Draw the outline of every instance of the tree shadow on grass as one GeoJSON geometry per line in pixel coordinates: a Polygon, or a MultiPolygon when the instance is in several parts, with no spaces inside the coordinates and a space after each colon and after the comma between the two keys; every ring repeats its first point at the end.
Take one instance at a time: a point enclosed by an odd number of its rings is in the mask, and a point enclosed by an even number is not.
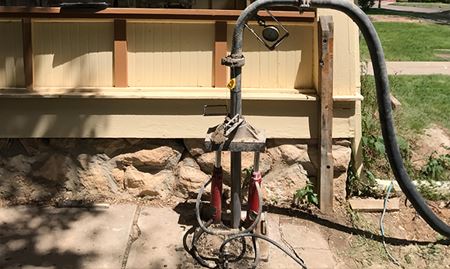
{"type": "Polygon", "coordinates": [[[413,18],[431,20],[439,24],[449,25],[450,23],[450,11],[445,11],[433,13],[424,13],[418,12],[402,11],[392,10],[381,8],[373,8],[368,11],[367,12],[368,15],[388,15],[401,16],[413,18]]]}
{"type": "MultiPolygon", "coordinates": [[[[0,268],[5,269],[35,267],[76,269],[85,268],[85,262],[96,258],[98,254],[90,248],[85,248],[75,245],[84,240],[81,238],[73,238],[73,235],[67,234],[67,230],[76,225],[77,221],[88,216],[97,216],[103,212],[95,210],[88,211],[79,209],[71,208],[60,209],[36,207],[11,207],[0,210],[0,268]]],[[[83,237],[95,237],[97,231],[91,229],[90,233],[83,235],[83,237]]],[[[89,242],[83,242],[89,246],[89,242]]]]}

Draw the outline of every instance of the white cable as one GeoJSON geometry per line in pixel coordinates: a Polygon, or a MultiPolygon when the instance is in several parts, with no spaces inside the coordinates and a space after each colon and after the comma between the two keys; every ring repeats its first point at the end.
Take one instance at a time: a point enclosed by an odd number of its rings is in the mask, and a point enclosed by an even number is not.
{"type": "Polygon", "coordinates": [[[394,184],[393,179],[390,184],[387,188],[387,192],[385,197],[384,200],[384,205],[382,214],[380,220],[380,231],[381,233],[383,246],[386,253],[391,261],[396,265],[402,267],[400,263],[392,256],[387,247],[385,240],[384,220],[384,217],[387,210],[387,206],[389,197],[394,184]]]}

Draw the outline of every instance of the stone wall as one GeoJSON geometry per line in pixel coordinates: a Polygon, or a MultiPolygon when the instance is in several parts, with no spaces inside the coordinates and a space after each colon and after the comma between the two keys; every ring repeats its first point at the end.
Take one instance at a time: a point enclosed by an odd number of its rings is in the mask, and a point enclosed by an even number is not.
{"type": "MultiPolygon", "coordinates": [[[[165,201],[175,198],[185,199],[194,197],[203,182],[211,176],[214,162],[214,152],[205,152],[202,140],[194,139],[177,140],[137,139],[13,139],[9,140],[3,139],[0,143],[0,198],[12,203],[25,203],[33,201],[51,201],[63,199],[91,199],[95,200],[112,199],[123,200],[141,198],[165,201]]],[[[290,203],[296,190],[303,187],[309,182],[315,183],[318,169],[318,154],[317,145],[304,143],[294,140],[269,140],[266,152],[261,154],[260,169],[264,177],[263,184],[266,201],[272,203],[290,203]]],[[[345,199],[345,186],[351,153],[349,141],[338,141],[333,147],[335,170],[335,195],[338,200],[345,199]]],[[[230,182],[230,153],[223,152],[224,181],[227,186],[230,182]]],[[[253,167],[253,153],[243,153],[242,158],[243,177],[247,174],[244,170],[253,167]]]]}

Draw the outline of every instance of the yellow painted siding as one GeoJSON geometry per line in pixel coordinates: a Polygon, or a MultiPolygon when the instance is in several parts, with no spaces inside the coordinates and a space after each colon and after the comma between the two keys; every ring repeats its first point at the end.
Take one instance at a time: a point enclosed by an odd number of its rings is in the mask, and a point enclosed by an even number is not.
{"type": "MultiPolygon", "coordinates": [[[[58,98],[35,99],[0,99],[0,121],[4,126],[0,131],[0,137],[134,137],[157,138],[204,138],[208,128],[223,122],[223,116],[203,117],[201,113],[204,104],[224,104],[225,100],[190,100],[130,99],[58,98]]],[[[244,112],[248,121],[257,128],[265,131],[267,138],[299,138],[303,139],[318,138],[319,134],[319,116],[316,101],[244,100],[244,112]]],[[[354,119],[355,111],[353,102],[336,103],[334,107],[333,138],[348,138],[354,136],[354,119]]]]}
{"type": "Polygon", "coordinates": [[[145,22],[128,22],[127,29],[128,46],[129,54],[129,85],[133,87],[148,87],[157,86],[168,87],[172,86],[195,87],[208,87],[212,86],[213,62],[214,34],[214,23],[167,23],[145,22]]]}
{"type": "Polygon", "coordinates": [[[112,21],[105,22],[67,21],[38,21],[33,21],[33,43],[35,87],[81,87],[85,86],[98,87],[107,87],[113,85],[113,25],[112,21]]]}
{"type": "Polygon", "coordinates": [[[22,32],[21,21],[0,21],[0,36],[1,40],[0,45],[0,88],[13,88],[24,87],[24,74],[23,63],[22,32]]]}
{"type": "MultiPolygon", "coordinates": [[[[262,44],[247,30],[244,35],[244,55],[246,59],[246,64],[243,69],[243,87],[252,88],[283,88],[310,89],[314,88],[313,77],[313,71],[314,51],[313,47],[314,41],[314,28],[312,24],[285,24],[290,34],[290,36],[274,51],[270,51],[262,44]]],[[[228,33],[229,47],[231,44],[233,30],[233,24],[229,24],[228,33]]],[[[260,26],[250,25],[256,31],[260,30],[260,26]]]]}

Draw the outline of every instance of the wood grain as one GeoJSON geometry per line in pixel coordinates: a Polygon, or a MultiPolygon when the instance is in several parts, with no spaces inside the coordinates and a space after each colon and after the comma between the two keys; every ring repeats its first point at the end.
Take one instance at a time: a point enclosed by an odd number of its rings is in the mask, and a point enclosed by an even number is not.
{"type": "Polygon", "coordinates": [[[319,85],[320,109],[320,169],[319,173],[320,177],[319,185],[320,207],[322,211],[327,213],[332,212],[333,208],[334,192],[333,183],[333,170],[332,142],[333,102],[333,20],[331,16],[321,16],[319,19],[319,48],[320,58],[319,85]]]}

